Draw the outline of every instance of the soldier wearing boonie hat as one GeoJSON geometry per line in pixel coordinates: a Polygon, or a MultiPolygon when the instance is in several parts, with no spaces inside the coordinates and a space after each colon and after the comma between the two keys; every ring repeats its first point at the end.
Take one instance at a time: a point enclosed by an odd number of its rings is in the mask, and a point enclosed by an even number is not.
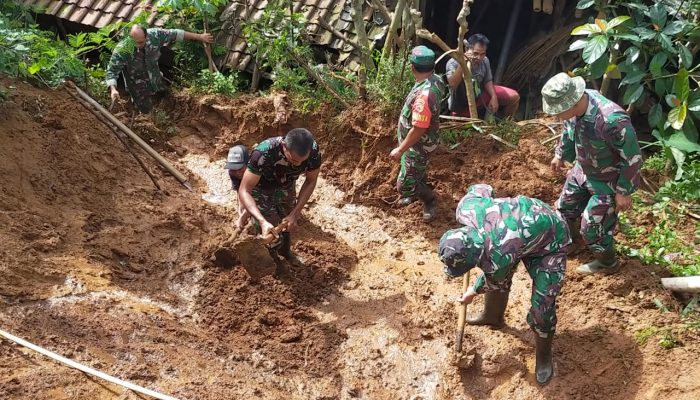
{"type": "Polygon", "coordinates": [[[483,271],[472,287],[462,294],[460,301],[469,304],[478,294],[485,294],[484,309],[480,315],[467,321],[471,325],[503,326],[512,278],[518,265],[521,260],[532,279],[531,307],[527,316],[527,321],[536,336],[536,379],[541,384],[547,383],[553,374],[551,346],[556,326],[556,299],[562,288],[567,257],[566,250],[571,242],[566,223],[555,211],[542,201],[522,196],[511,198],[495,198],[491,185],[479,184],[470,187],[458,205],[455,218],[463,226],[447,231],[441,238],[438,247],[438,255],[444,266],[444,273],[451,277],[462,276],[475,266],[483,271]]]}
{"type": "Polygon", "coordinates": [[[401,167],[397,181],[397,188],[401,197],[398,204],[405,207],[418,199],[424,204],[423,221],[430,222],[435,218],[437,206],[436,198],[432,190],[427,184],[427,167],[431,152],[437,147],[441,101],[447,88],[441,77],[434,73],[435,59],[435,53],[426,46],[418,46],[412,49],[409,59],[416,82],[406,99],[399,118],[397,132],[398,146],[391,151],[390,157],[396,160],[401,159],[401,167]]]}
{"type": "MultiPolygon", "coordinates": [[[[242,145],[237,145],[230,148],[227,156],[226,163],[224,167],[228,172],[232,185],[232,189],[236,192],[238,192],[249,158],[249,152],[246,146],[242,145]]],[[[246,209],[242,205],[240,199],[238,201],[238,211],[239,217],[235,225],[240,229],[244,227],[250,216],[246,209]]]]}
{"type": "Polygon", "coordinates": [[[555,155],[551,163],[552,169],[556,172],[563,170],[565,161],[574,163],[573,169],[569,170],[564,188],[556,205],[558,210],[566,219],[575,243],[570,250],[573,254],[584,241],[594,254],[594,260],[577,268],[577,272],[587,274],[599,272],[610,274],[620,269],[614,248],[613,234],[617,221],[617,213],[631,207],[631,195],[639,186],[642,159],[635,131],[627,114],[621,107],[594,90],[586,90],[584,78],[561,73],[551,78],[542,89],[543,111],[564,121],[562,136],[555,150],[555,155]]]}

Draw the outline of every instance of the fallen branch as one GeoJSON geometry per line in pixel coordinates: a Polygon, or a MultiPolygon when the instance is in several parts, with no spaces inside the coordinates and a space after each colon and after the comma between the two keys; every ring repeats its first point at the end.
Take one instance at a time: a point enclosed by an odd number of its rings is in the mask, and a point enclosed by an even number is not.
{"type": "Polygon", "coordinates": [[[296,61],[316,82],[320,84],[334,97],[342,104],[344,108],[350,108],[349,103],[344,99],[332,88],[328,84],[308,63],[308,62],[295,53],[294,49],[289,49],[289,51],[292,56],[296,61]]]}
{"type": "Polygon", "coordinates": [[[166,395],[157,392],[114,377],[102,372],[81,364],[26,341],[0,329],[0,336],[4,337],[9,340],[22,346],[35,351],[52,359],[68,366],[79,370],[83,372],[103,379],[109,382],[134,391],[140,393],[162,400],[177,400],[176,398],[166,395]]]}
{"type": "Polygon", "coordinates": [[[553,141],[561,137],[561,135],[559,134],[555,134],[555,135],[541,142],[542,145],[544,145],[553,141]]]}
{"type": "Polygon", "coordinates": [[[474,122],[482,122],[484,121],[478,118],[464,117],[454,116],[440,115],[439,118],[447,120],[455,121],[474,122]]]}

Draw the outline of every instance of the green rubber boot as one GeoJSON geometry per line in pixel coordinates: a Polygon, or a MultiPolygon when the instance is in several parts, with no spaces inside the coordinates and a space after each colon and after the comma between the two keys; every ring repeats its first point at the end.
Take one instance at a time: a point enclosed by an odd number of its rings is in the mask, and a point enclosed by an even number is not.
{"type": "Polygon", "coordinates": [[[504,324],[504,316],[508,301],[509,292],[486,292],[483,311],[477,316],[473,318],[469,318],[466,322],[470,325],[489,325],[498,328],[502,327],[504,324]]]}
{"type": "Polygon", "coordinates": [[[601,273],[607,275],[613,274],[619,271],[620,267],[620,263],[617,259],[615,251],[613,247],[600,253],[595,254],[595,260],[580,266],[575,270],[579,273],[588,275],[597,273],[601,273]]]}

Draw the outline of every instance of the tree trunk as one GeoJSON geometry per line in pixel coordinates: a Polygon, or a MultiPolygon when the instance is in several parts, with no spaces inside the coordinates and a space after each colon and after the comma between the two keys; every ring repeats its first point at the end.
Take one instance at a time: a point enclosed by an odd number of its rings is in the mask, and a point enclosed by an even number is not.
{"type": "Polygon", "coordinates": [[[394,42],[397,36],[396,31],[400,28],[403,15],[403,11],[406,6],[406,0],[399,0],[395,8],[392,20],[387,33],[385,42],[382,53],[382,59],[386,58],[393,53],[394,49],[394,42]]]}

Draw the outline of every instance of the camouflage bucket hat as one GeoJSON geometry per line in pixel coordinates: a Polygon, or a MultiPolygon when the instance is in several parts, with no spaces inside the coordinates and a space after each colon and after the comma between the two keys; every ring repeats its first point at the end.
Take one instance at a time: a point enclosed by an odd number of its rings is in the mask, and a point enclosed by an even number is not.
{"type": "Polygon", "coordinates": [[[421,45],[422,46],[417,46],[412,49],[411,54],[409,58],[410,62],[414,65],[429,66],[434,66],[435,60],[435,55],[434,51],[429,48],[425,46],[421,45]]]}
{"type": "Polygon", "coordinates": [[[476,266],[483,253],[483,247],[475,243],[463,229],[465,228],[448,230],[440,240],[438,247],[438,254],[441,261],[445,266],[443,270],[446,275],[455,278],[463,275],[476,266]]]}
{"type": "Polygon", "coordinates": [[[562,72],[549,79],[545,84],[541,90],[542,98],[543,110],[546,114],[553,115],[559,114],[572,108],[581,98],[585,89],[585,80],[580,77],[570,77],[567,73],[562,72]]]}

